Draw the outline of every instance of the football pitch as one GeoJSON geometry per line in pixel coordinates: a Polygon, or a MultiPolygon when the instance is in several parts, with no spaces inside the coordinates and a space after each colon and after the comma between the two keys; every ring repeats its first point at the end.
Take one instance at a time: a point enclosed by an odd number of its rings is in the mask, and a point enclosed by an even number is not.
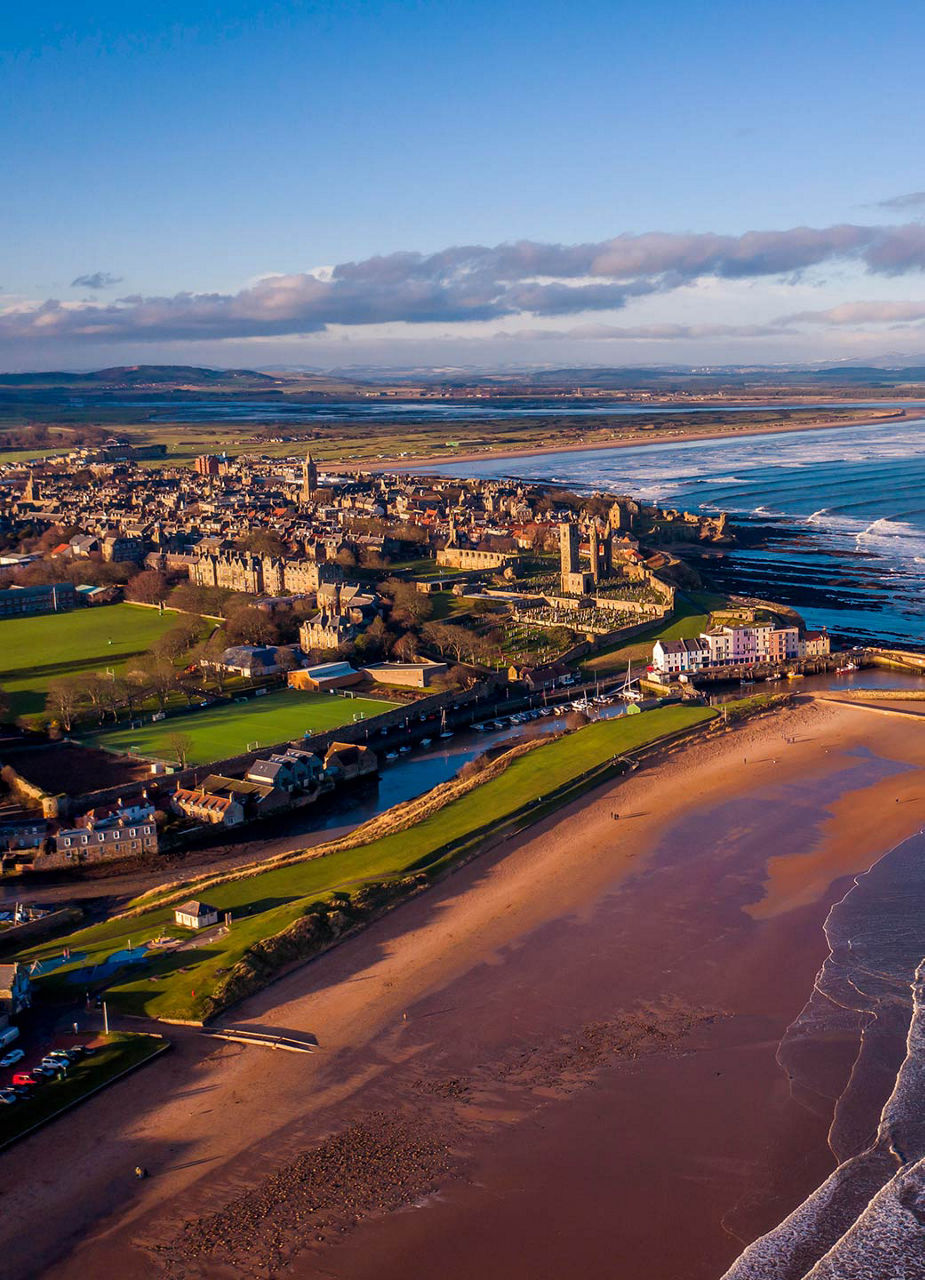
{"type": "Polygon", "coordinates": [[[250,750],[300,739],[307,733],[317,733],[351,723],[358,718],[370,719],[399,705],[379,699],[339,696],[332,693],[307,693],[286,689],[242,702],[225,703],[153,723],[147,715],[141,728],[120,727],[84,739],[91,745],[175,764],[177,760],[174,742],[178,734],[186,740],[189,764],[203,764],[236,756],[250,750]]]}
{"type": "Polygon", "coordinates": [[[10,697],[10,717],[42,714],[50,681],[58,677],[110,670],[122,670],[129,658],[147,651],[160,635],[177,625],[182,614],[123,604],[78,608],[72,612],[0,619],[0,686],[10,697]]]}

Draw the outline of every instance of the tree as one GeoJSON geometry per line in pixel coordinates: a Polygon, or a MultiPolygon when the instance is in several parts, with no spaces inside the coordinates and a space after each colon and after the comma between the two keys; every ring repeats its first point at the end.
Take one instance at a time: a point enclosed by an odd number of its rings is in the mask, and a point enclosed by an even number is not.
{"type": "Polygon", "coordinates": [[[171,753],[181,768],[186,769],[194,744],[192,737],[187,733],[180,731],[174,731],[167,736],[166,742],[171,753]]]}
{"type": "Polygon", "coordinates": [[[147,666],[142,674],[148,688],[155,696],[162,711],[166,708],[170,693],[176,689],[178,684],[178,671],[169,660],[156,659],[147,666]]]}
{"type": "Polygon", "coordinates": [[[478,647],[478,637],[472,632],[461,626],[436,622],[427,622],[422,629],[422,636],[443,655],[451,654],[456,657],[457,663],[472,658],[478,647]]]}
{"type": "Polygon", "coordinates": [[[199,636],[199,625],[194,619],[183,619],[164,633],[155,641],[151,651],[156,658],[173,662],[183,654],[187,653],[199,636]]]}
{"type": "Polygon", "coordinates": [[[266,612],[251,605],[246,605],[236,609],[227,619],[225,630],[230,644],[268,645],[276,642],[278,638],[278,630],[266,612]]]}
{"type": "Polygon", "coordinates": [[[429,619],[433,611],[433,604],[428,594],[418,591],[415,585],[395,578],[390,578],[382,585],[382,591],[393,601],[392,614],[395,620],[407,626],[417,626],[429,619]]]}
{"type": "Polygon", "coordinates": [[[396,640],[392,648],[392,656],[397,660],[403,662],[412,662],[418,657],[418,638],[413,632],[407,631],[396,640]]]}
{"type": "Polygon", "coordinates": [[[352,568],[356,567],[357,561],[353,551],[348,548],[344,547],[335,555],[335,560],[337,564],[344,568],[352,568]]]}
{"type": "Polygon", "coordinates": [[[50,682],[46,703],[46,710],[51,717],[59,721],[66,732],[70,732],[74,722],[82,707],[85,695],[80,681],[72,677],[61,677],[50,682]]]}
{"type": "Polygon", "coordinates": [[[207,669],[219,692],[223,692],[227,681],[228,675],[220,661],[225,650],[229,647],[228,638],[223,628],[215,629],[209,637],[199,645],[192,656],[199,664],[204,674],[207,669]]]}
{"type": "Polygon", "coordinates": [[[276,659],[279,668],[283,673],[287,673],[298,668],[299,663],[295,653],[291,646],[282,646],[277,650],[276,659]]]}
{"type": "Polygon", "coordinates": [[[288,549],[282,539],[275,532],[265,529],[255,529],[239,541],[239,545],[245,550],[262,557],[267,556],[277,558],[284,558],[288,553],[288,549]]]}
{"type": "Polygon", "coordinates": [[[162,604],[167,598],[169,587],[166,577],[156,569],[148,569],[137,574],[126,587],[125,594],[127,600],[147,604],[162,604]]]}

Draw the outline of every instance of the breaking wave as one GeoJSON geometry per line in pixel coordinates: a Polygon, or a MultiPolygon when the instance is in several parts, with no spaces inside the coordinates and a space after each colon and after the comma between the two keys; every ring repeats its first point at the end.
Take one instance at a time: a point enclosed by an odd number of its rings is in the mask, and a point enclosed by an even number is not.
{"type": "Polygon", "coordinates": [[[788,1077],[794,1099],[815,1111],[826,1102],[822,1075],[833,1037],[855,1036],[857,1052],[832,1111],[829,1144],[838,1163],[830,1177],[777,1227],[747,1247],[722,1280],[921,1280],[925,1275],[925,959],[925,841],[920,834],[898,846],[856,882],[830,912],[825,926],[830,952],[816,980],[810,999],[781,1042],[777,1058],[788,1077]]]}

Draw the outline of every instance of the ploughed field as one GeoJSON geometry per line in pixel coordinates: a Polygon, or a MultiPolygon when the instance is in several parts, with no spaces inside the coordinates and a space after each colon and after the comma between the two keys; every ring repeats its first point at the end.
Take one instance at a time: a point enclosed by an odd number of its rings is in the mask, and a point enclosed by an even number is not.
{"type": "Polygon", "coordinates": [[[124,670],[130,659],[147,652],[161,635],[177,625],[180,615],[171,611],[160,613],[153,609],[122,603],[115,605],[79,608],[70,612],[0,620],[0,685],[11,701],[9,719],[43,714],[50,681],[61,677],[124,670]]]}
{"type": "Polygon", "coordinates": [[[422,801],[421,819],[411,826],[365,842],[361,827],[352,846],[334,845],[330,853],[289,861],[252,875],[240,871],[226,879],[190,881],[184,887],[148,896],[150,908],[130,917],[112,920],[29,950],[25,957],[42,962],[32,975],[42,993],[58,999],[105,987],[113,1005],[127,1012],[165,1018],[199,1019],[215,1010],[214,997],[226,976],[256,944],[284,931],[301,919],[333,905],[348,914],[358,892],[371,885],[391,885],[410,876],[433,876],[484,841],[542,817],[579,794],[588,774],[620,755],[710,720],[716,713],[704,707],[670,706],[633,716],[599,721],[519,755],[501,772],[441,807],[422,801]],[[195,897],[232,916],[230,929],[210,929],[199,935],[174,923],[174,905],[195,897]],[[147,948],[157,938],[174,940],[165,947],[147,948]]]}
{"type": "Polygon", "coordinates": [[[171,763],[177,762],[176,739],[180,734],[188,747],[187,759],[190,764],[201,764],[233,757],[259,747],[269,747],[342,726],[360,718],[368,720],[400,705],[383,699],[342,697],[329,692],[314,694],[286,689],[242,701],[225,702],[154,722],[146,714],[140,729],[122,725],[85,738],[90,745],[171,763]]]}

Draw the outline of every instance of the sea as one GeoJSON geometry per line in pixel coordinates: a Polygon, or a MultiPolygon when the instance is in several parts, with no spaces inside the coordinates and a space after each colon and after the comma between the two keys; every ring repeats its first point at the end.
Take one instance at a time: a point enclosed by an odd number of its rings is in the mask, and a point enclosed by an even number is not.
{"type": "Polygon", "coordinates": [[[807,1003],[781,1041],[777,1057],[794,1097],[814,1111],[821,1103],[832,1116],[829,1142],[836,1165],[830,1177],[777,1227],[748,1246],[722,1280],[922,1280],[925,1274],[925,930],[920,904],[925,900],[925,834],[919,833],[886,854],[873,868],[856,880],[830,911],[825,927],[830,950],[807,1003]],[[838,1087],[831,1089],[832,1043],[846,1040],[851,1047],[838,1087]]]}
{"type": "Polygon", "coordinates": [[[795,606],[811,628],[825,627],[838,636],[889,644],[925,645],[925,416],[882,424],[598,449],[427,465],[417,470],[453,475],[553,481],[580,491],[608,490],[673,507],[707,513],[728,511],[741,531],[738,545],[728,551],[707,550],[700,567],[718,588],[780,601],[795,606]]]}

